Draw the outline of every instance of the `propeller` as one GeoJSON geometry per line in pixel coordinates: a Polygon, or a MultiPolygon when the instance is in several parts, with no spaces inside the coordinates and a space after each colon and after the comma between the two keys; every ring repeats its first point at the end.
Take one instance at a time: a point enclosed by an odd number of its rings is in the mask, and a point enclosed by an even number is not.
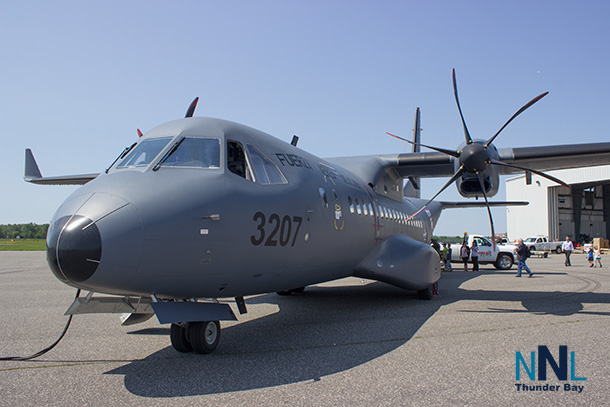
{"type": "Polygon", "coordinates": [[[448,182],[424,205],[417,211],[409,217],[409,219],[417,215],[439,195],[459,178],[465,174],[471,174],[476,175],[480,185],[482,194],[485,201],[489,217],[493,244],[495,250],[495,233],[493,219],[487,196],[482,173],[491,165],[509,167],[531,172],[564,186],[570,187],[566,183],[557,178],[536,170],[531,169],[513,164],[506,163],[499,160],[495,148],[489,148],[500,133],[518,116],[548,94],[548,92],[542,93],[531,100],[522,107],[490,138],[486,142],[474,141],[471,136],[469,131],[460,105],[457,87],[457,83],[455,69],[453,69],[452,75],[454,96],[463,126],[464,135],[466,144],[461,150],[453,150],[416,143],[391,133],[386,133],[391,136],[414,145],[418,145],[454,157],[458,160],[459,166],[457,170],[448,182]]]}

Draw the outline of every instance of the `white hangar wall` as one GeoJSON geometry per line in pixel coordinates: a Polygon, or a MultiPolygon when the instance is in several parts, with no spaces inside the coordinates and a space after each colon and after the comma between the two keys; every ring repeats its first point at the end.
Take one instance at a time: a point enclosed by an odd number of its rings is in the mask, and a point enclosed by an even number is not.
{"type": "MultiPolygon", "coordinates": [[[[571,190],[532,173],[532,184],[526,185],[525,175],[514,177],[506,180],[506,196],[508,201],[529,201],[530,205],[518,207],[507,207],[507,233],[510,240],[541,234],[547,235],[552,239],[561,239],[568,234],[574,239],[574,214],[571,190]]],[[[608,229],[603,215],[609,210],[608,203],[604,201],[604,195],[603,190],[607,190],[610,186],[606,185],[602,188],[601,184],[610,184],[610,165],[552,171],[547,173],[577,188],[591,184],[598,184],[591,193],[594,197],[594,206],[582,208],[580,233],[585,233],[593,237],[610,237],[605,235],[608,229]]],[[[581,205],[586,203],[584,197],[581,205]]]]}

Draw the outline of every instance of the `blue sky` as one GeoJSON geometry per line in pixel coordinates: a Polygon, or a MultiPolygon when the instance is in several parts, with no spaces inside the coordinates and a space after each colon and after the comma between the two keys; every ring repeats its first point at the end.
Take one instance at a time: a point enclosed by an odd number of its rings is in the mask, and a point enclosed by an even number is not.
{"type": "MultiPolygon", "coordinates": [[[[512,123],[494,143],[500,147],[609,141],[610,103],[610,3],[606,1],[325,1],[116,1],[94,2],[70,1],[3,1],[0,5],[0,223],[46,223],[74,187],[28,185],[23,179],[24,148],[32,148],[44,175],[102,172],[123,148],[136,140],[136,127],[146,131],[160,123],[181,117],[195,95],[201,98],[196,115],[222,118],[252,126],[289,142],[294,133],[300,136],[299,146],[321,157],[406,152],[410,147],[384,134],[388,131],[409,137],[416,106],[422,108],[423,143],[455,149],[464,138],[451,87],[451,69],[456,68],[461,102],[472,137],[490,138],[520,106],[545,90],[551,93],[512,123]]],[[[445,211],[435,232],[442,235],[457,235],[464,232],[489,233],[485,209],[445,211]]],[[[432,196],[447,179],[423,180],[423,197],[432,196]]],[[[506,230],[505,209],[493,209],[497,232],[506,230]]],[[[453,200],[464,199],[451,187],[438,199],[453,200]]],[[[494,200],[505,199],[504,187],[494,200]]]]}

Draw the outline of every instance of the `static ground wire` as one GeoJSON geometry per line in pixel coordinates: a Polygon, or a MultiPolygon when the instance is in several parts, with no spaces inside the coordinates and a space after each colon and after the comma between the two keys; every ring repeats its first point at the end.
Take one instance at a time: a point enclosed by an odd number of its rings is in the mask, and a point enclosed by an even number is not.
{"type": "MultiPolygon", "coordinates": [[[[73,315],[70,315],[68,320],[59,338],[52,344],[46,348],[30,356],[24,357],[15,356],[11,357],[0,357],[0,361],[24,361],[34,359],[39,357],[53,349],[62,339],[66,334],[71,322],[73,315]]],[[[79,296],[82,289],[78,289],[75,296],[75,301],[79,296]]]]}

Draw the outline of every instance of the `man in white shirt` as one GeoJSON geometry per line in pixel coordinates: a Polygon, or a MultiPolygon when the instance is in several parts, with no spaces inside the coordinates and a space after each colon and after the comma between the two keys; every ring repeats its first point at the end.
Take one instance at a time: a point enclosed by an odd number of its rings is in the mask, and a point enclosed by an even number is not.
{"type": "Polygon", "coordinates": [[[571,266],[570,257],[571,254],[574,248],[572,241],[569,238],[569,236],[566,236],[566,240],[562,244],[562,249],[565,255],[565,266],[571,266]]]}

